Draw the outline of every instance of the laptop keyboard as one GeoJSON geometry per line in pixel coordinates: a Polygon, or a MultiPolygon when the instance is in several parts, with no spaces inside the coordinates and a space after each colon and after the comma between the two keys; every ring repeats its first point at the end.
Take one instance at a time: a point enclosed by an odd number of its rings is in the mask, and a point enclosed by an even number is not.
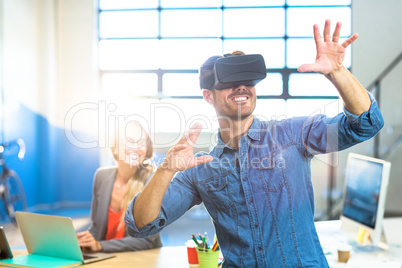
{"type": "Polygon", "coordinates": [[[84,260],[87,260],[96,258],[96,256],[87,255],[83,255],[84,260]]]}

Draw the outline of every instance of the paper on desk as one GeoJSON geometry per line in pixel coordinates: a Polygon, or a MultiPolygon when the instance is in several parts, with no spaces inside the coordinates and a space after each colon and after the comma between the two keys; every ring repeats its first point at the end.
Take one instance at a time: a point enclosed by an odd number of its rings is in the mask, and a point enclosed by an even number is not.
{"type": "Polygon", "coordinates": [[[400,268],[402,267],[401,263],[393,261],[372,260],[364,260],[360,259],[354,260],[350,259],[347,263],[340,263],[336,260],[328,260],[329,267],[334,268],[400,268]]]}
{"type": "Polygon", "coordinates": [[[351,268],[380,268],[378,267],[385,268],[401,268],[402,266],[400,262],[391,261],[383,260],[374,260],[372,259],[368,260],[364,260],[360,258],[356,259],[350,259],[344,267],[351,268]]]}

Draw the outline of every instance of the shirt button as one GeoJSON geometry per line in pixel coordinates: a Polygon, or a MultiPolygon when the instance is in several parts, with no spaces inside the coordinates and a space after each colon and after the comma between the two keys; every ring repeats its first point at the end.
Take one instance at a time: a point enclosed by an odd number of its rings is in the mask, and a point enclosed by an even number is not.
{"type": "Polygon", "coordinates": [[[262,248],[260,247],[257,248],[259,249],[257,250],[262,251],[262,248]]]}
{"type": "Polygon", "coordinates": [[[249,201],[251,203],[254,201],[250,198],[249,201]]]}
{"type": "Polygon", "coordinates": [[[256,222],[255,227],[258,228],[258,224],[256,222]]]}
{"type": "Polygon", "coordinates": [[[244,179],[243,177],[243,181],[246,182],[247,180],[246,176],[244,179]]]}

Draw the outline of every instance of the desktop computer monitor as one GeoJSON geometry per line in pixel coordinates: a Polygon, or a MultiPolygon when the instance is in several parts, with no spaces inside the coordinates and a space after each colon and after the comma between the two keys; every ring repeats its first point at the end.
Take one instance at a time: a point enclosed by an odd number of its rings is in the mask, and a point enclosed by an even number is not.
{"type": "Polygon", "coordinates": [[[351,153],[348,156],[343,194],[343,209],[341,217],[341,221],[342,225],[341,230],[348,235],[349,239],[357,240],[358,234],[360,228],[364,229],[369,235],[371,245],[381,247],[385,241],[383,234],[383,220],[391,163],[383,160],[351,153]]]}

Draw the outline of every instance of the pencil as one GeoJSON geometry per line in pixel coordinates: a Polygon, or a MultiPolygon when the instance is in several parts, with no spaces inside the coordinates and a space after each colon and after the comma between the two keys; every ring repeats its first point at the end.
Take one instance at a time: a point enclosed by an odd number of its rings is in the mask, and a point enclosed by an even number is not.
{"type": "Polygon", "coordinates": [[[199,243],[201,248],[202,246],[203,248],[203,240],[201,235],[199,234],[197,235],[198,241],[202,241],[199,243]]]}
{"type": "Polygon", "coordinates": [[[198,247],[199,247],[199,244],[197,240],[194,235],[195,234],[191,234],[191,237],[198,247]]]}
{"type": "Polygon", "coordinates": [[[218,246],[218,241],[216,240],[212,248],[212,251],[216,251],[216,250],[218,246]]]}

